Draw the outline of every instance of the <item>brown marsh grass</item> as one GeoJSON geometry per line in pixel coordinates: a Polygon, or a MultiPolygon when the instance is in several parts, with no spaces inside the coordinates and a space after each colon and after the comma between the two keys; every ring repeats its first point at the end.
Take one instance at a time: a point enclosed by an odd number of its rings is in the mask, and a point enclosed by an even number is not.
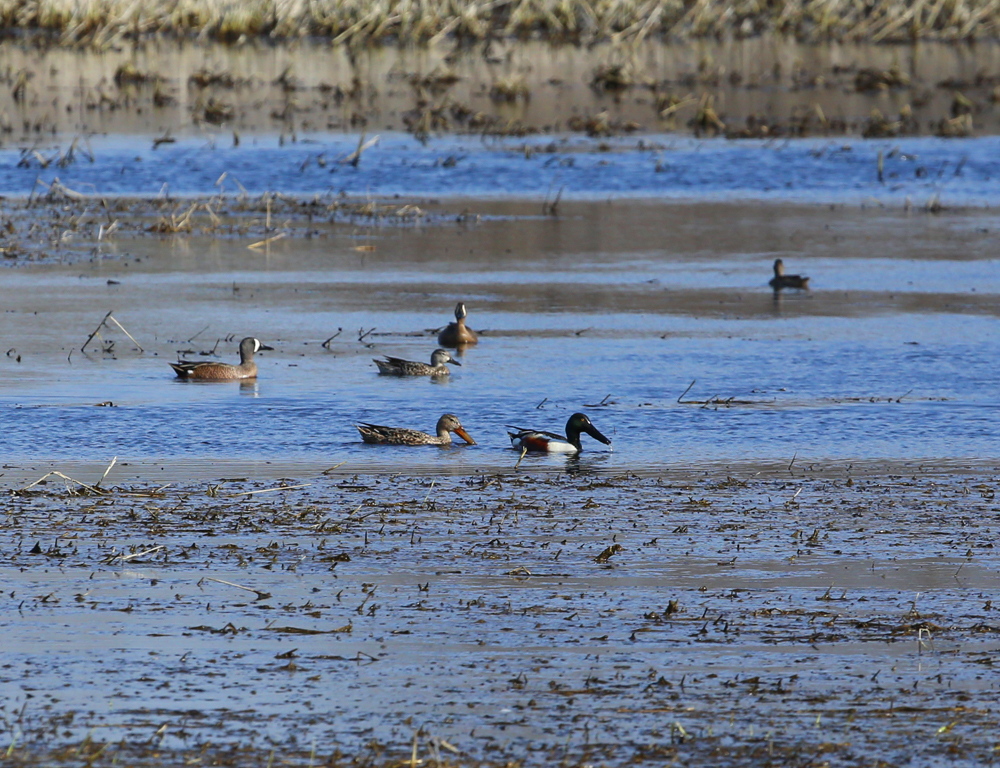
{"type": "Polygon", "coordinates": [[[1,0],[0,22],[7,31],[45,32],[59,45],[113,46],[119,40],[158,34],[228,41],[257,37],[286,40],[310,36],[330,38],[334,44],[366,45],[386,43],[424,44],[447,38],[470,42],[502,38],[537,38],[580,45],[600,41],[639,41],[648,37],[683,39],[726,37],[746,38],[771,33],[810,42],[831,41],[905,42],[920,39],[957,40],[996,38],[1000,17],[1000,6],[990,0],[888,0],[860,3],[849,0],[779,0],[764,5],[753,0],[431,0],[246,0],[154,0],[145,4],[122,0],[1,0]]]}

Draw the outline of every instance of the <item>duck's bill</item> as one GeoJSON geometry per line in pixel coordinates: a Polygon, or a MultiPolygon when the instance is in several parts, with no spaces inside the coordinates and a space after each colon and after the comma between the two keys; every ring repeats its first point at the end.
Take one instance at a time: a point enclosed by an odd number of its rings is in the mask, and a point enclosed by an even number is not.
{"type": "Polygon", "coordinates": [[[589,425],[585,430],[590,436],[597,440],[606,445],[611,445],[611,440],[605,436],[598,430],[593,425],[589,425]]]}
{"type": "Polygon", "coordinates": [[[273,347],[262,344],[258,347],[258,351],[274,351],[273,347]]]}
{"type": "Polygon", "coordinates": [[[461,367],[461,363],[456,360],[453,358],[449,358],[448,363],[456,366],[461,367]]]}
{"type": "Polygon", "coordinates": [[[470,445],[476,445],[476,441],[467,433],[465,429],[461,427],[458,427],[453,431],[458,435],[470,445]]]}

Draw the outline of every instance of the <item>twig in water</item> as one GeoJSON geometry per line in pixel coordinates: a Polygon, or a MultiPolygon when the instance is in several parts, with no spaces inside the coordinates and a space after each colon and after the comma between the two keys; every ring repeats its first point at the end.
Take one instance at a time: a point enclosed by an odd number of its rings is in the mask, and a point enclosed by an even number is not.
{"type": "Polygon", "coordinates": [[[101,484],[106,478],[111,470],[115,465],[117,461],[117,457],[115,455],[101,477],[95,484],[94,488],[99,488],[101,484]]]}
{"type": "Polygon", "coordinates": [[[286,237],[287,233],[282,232],[263,240],[258,241],[247,246],[250,249],[257,249],[268,245],[271,243],[286,237]]]}
{"type": "Polygon", "coordinates": [[[896,402],[899,403],[901,402],[903,398],[904,398],[913,392],[912,388],[909,390],[901,396],[896,399],[896,402]]]}
{"type": "Polygon", "coordinates": [[[536,405],[536,410],[540,410],[548,400],[546,396],[541,402],[536,405]]]}
{"type": "Polygon", "coordinates": [[[377,329],[374,327],[366,332],[363,328],[359,329],[358,341],[362,343],[364,339],[377,329]]]}
{"type": "Polygon", "coordinates": [[[58,471],[51,471],[32,483],[15,491],[18,493],[28,490],[44,481],[49,477],[53,475],[74,483],[98,495],[105,495],[105,492],[95,487],[74,479],[58,471]]]}
{"type": "Polygon", "coordinates": [[[312,485],[309,483],[296,485],[276,487],[265,489],[235,493],[226,495],[229,497],[234,497],[245,496],[278,491],[298,489],[312,485]]]}
{"type": "Polygon", "coordinates": [[[692,389],[696,382],[694,379],[689,386],[685,389],[677,399],[676,403],[682,404],[682,400],[685,395],[692,389]]]}
{"type": "Polygon", "coordinates": [[[106,327],[109,320],[115,324],[136,346],[140,352],[144,352],[143,348],[135,339],[121,324],[117,319],[113,317],[113,310],[107,313],[95,329],[90,335],[81,348],[81,352],[84,352],[86,348],[95,336],[98,336],[101,328],[106,327]]]}
{"type": "Polygon", "coordinates": [[[190,343],[211,326],[207,325],[195,334],[187,340],[186,339],[185,343],[190,343]]]}
{"type": "Polygon", "coordinates": [[[793,455],[793,456],[787,468],[787,469],[790,473],[793,465],[794,465],[797,455],[797,450],[793,455]]]}
{"type": "Polygon", "coordinates": [[[258,600],[266,599],[271,597],[271,594],[267,592],[240,585],[220,579],[212,577],[203,577],[199,584],[204,581],[210,581],[219,583],[236,588],[255,593],[258,600]]]}
{"type": "Polygon", "coordinates": [[[333,472],[333,471],[347,463],[347,459],[321,472],[321,474],[325,475],[333,472]]]}
{"type": "Polygon", "coordinates": [[[165,548],[165,545],[158,545],[158,546],[139,552],[128,555],[121,555],[119,559],[124,562],[158,551],[165,548]]]}
{"type": "Polygon", "coordinates": [[[519,458],[515,465],[514,469],[516,470],[525,456],[527,452],[527,447],[522,447],[521,453],[519,458]]]}
{"type": "Polygon", "coordinates": [[[357,167],[360,161],[363,152],[368,149],[376,145],[381,137],[377,136],[365,143],[366,134],[362,132],[357,149],[343,160],[340,162],[357,167]]]}
{"type": "Polygon", "coordinates": [[[324,341],[321,345],[324,348],[329,349],[330,342],[339,336],[342,332],[342,328],[338,328],[338,332],[333,335],[324,341]]]}

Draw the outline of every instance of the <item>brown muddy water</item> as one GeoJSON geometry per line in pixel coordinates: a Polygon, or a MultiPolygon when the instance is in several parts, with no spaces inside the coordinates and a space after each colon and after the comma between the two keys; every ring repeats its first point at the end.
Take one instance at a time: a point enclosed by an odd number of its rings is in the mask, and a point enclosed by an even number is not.
{"type": "Polygon", "coordinates": [[[575,46],[526,41],[497,41],[465,48],[448,41],[420,48],[381,46],[361,50],[311,41],[279,46],[250,42],[240,45],[187,44],[151,41],[100,52],[20,46],[7,41],[0,49],[0,68],[7,86],[0,89],[0,128],[9,139],[21,143],[63,137],[141,133],[163,137],[279,133],[288,138],[324,131],[407,131],[423,138],[443,133],[514,135],[573,132],[602,136],[625,133],[668,131],[737,137],[816,136],[992,135],[1000,131],[1000,45],[987,41],[972,44],[924,42],[910,46],[857,43],[806,44],[767,35],[748,39],[667,44],[659,41],[575,46]]]}

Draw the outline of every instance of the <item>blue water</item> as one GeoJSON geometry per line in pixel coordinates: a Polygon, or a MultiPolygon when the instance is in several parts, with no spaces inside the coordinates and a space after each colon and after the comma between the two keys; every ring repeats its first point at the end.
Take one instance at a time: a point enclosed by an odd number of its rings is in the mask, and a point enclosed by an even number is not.
{"type": "MultiPolygon", "coordinates": [[[[146,309],[153,318],[144,324],[135,308],[119,314],[148,350],[140,355],[121,336],[117,357],[30,353],[17,367],[7,359],[0,407],[7,461],[163,461],[195,466],[216,461],[269,461],[325,467],[344,461],[349,469],[492,470],[515,464],[504,425],[561,431],[571,413],[582,409],[613,442],[613,451],[585,437],[584,466],[608,471],[651,470],[726,464],[838,462],[844,464],[874,460],[990,462],[1000,457],[995,364],[1000,349],[995,318],[942,314],[895,314],[849,318],[698,319],[596,312],[540,315],[483,310],[477,317],[495,331],[462,355],[462,366],[444,381],[379,377],[371,358],[383,353],[422,360],[435,345],[433,337],[378,337],[371,349],[357,342],[355,328],[373,327],[401,334],[434,324],[434,314],[383,310],[330,313],[270,304],[264,313],[251,305],[230,306],[222,320],[206,304],[196,317],[228,327],[253,327],[276,351],[260,355],[260,377],[252,384],[177,382],[167,364],[177,349],[211,349],[215,339],[186,344],[146,326],[192,328],[192,319],[156,306],[146,309]],[[352,424],[358,420],[431,431],[440,413],[455,412],[479,444],[447,450],[363,446],[352,424]],[[345,326],[345,335],[323,350],[314,329],[335,323],[345,326]],[[729,407],[677,403],[677,399],[694,380],[685,400],[736,399],[729,407]],[[598,327],[580,336],[566,328],[598,327]]],[[[562,457],[527,457],[524,466],[557,469],[575,466],[562,457]]],[[[235,360],[235,343],[221,343],[219,360],[235,360]]]]}
{"type": "MultiPolygon", "coordinates": [[[[999,203],[1000,138],[960,140],[726,142],[658,136],[615,140],[608,152],[586,139],[484,140],[456,137],[420,142],[392,134],[365,153],[358,168],[337,162],[356,148],[357,137],[332,136],[280,146],[272,138],[247,139],[238,147],[187,141],[153,150],[148,139],[93,139],[94,163],[80,155],[65,168],[17,168],[18,152],[0,151],[4,195],[28,195],[36,179],[99,195],[174,195],[276,191],[297,195],[449,196],[499,214],[472,226],[445,223],[376,232],[340,225],[313,239],[287,238],[268,251],[249,251],[240,239],[125,237],[108,243],[106,260],[6,273],[1,349],[0,404],[6,461],[170,462],[196,466],[225,461],[407,469],[495,469],[514,465],[504,425],[561,431],[572,412],[583,409],[614,443],[614,452],[585,438],[586,465],[616,471],[722,464],[888,460],[988,462],[1000,459],[997,313],[1000,273],[990,234],[997,226],[991,213],[906,217],[895,202],[940,196],[945,203],[999,203]],[[481,344],[467,350],[449,382],[378,377],[370,358],[383,354],[426,360],[436,345],[433,334],[411,335],[446,323],[458,298],[470,303],[470,326],[486,330],[481,344]],[[218,349],[218,359],[235,362],[238,338],[254,334],[278,349],[261,357],[259,381],[250,385],[178,383],[167,365],[182,350],[218,349]],[[362,446],[352,423],[362,421],[429,430],[443,411],[457,414],[479,445],[446,451],[362,446]],[[142,343],[141,354],[114,328],[115,356],[70,354],[109,308],[142,343]],[[773,301],[766,284],[775,254],[809,272],[815,291],[773,301]],[[641,206],[582,205],[555,218],[537,216],[538,201],[565,186],[562,199],[652,198],[641,206]],[[842,208],[779,206],[775,202],[854,202],[853,212],[875,200],[892,203],[896,213],[853,215],[842,208]],[[655,201],[703,202],[724,199],[747,204],[688,215],[686,207],[657,208],[655,201]],[[512,205],[495,197],[533,200],[531,215],[511,215],[512,205]],[[693,380],[687,400],[734,399],[727,407],[676,402],[693,380]],[[884,152],[886,184],[874,178],[879,151],[884,152]],[[354,251],[360,235],[377,247],[369,254],[354,251]],[[523,146],[556,147],[526,159],[523,146]],[[360,344],[357,328],[379,331],[360,344]],[[343,327],[328,350],[319,343],[343,327]]],[[[565,458],[528,457],[526,466],[564,468],[565,458]]]]}
{"type": "MultiPolygon", "coordinates": [[[[561,190],[563,199],[600,199],[608,197],[719,200],[760,200],[806,202],[910,202],[920,208],[936,196],[947,205],[992,205],[997,202],[1000,173],[1000,137],[961,139],[914,138],[893,140],[817,139],[754,141],[701,140],[664,135],[597,140],[575,137],[533,137],[513,139],[466,137],[433,138],[425,146],[406,134],[386,134],[364,154],[357,168],[343,162],[357,148],[358,136],[326,135],[280,144],[277,137],[246,138],[235,148],[227,136],[206,140],[183,140],[153,149],[151,138],[93,138],[89,143],[93,161],[77,150],[74,162],[59,168],[55,162],[44,169],[32,158],[22,168],[20,150],[0,150],[0,194],[26,196],[35,188],[36,178],[49,185],[54,178],[78,193],[98,195],[185,195],[274,191],[305,196],[345,193],[351,195],[552,198],[561,190]],[[876,176],[879,152],[884,158],[883,181],[876,176]],[[526,158],[524,147],[536,149],[526,158]]],[[[51,159],[70,149],[66,143],[38,150],[51,159]]]]}

